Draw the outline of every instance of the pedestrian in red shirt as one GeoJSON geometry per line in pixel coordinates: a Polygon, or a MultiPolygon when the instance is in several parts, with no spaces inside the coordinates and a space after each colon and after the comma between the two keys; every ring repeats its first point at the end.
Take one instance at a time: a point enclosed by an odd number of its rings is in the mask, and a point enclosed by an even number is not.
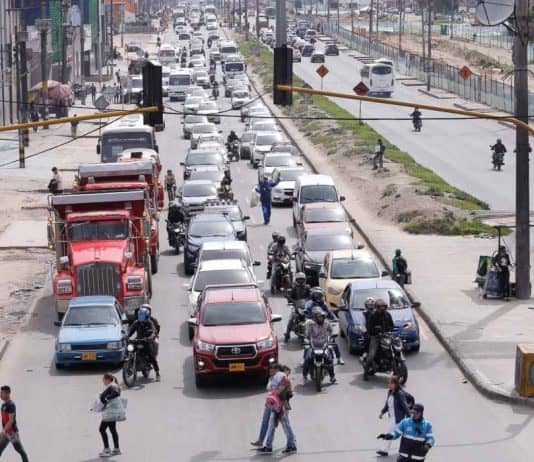
{"type": "Polygon", "coordinates": [[[10,442],[12,444],[14,449],[19,453],[23,462],[29,462],[28,457],[22,445],[16,419],[16,408],[15,404],[11,399],[11,388],[5,385],[0,388],[0,398],[2,401],[1,409],[2,429],[0,433],[0,457],[10,442]]]}

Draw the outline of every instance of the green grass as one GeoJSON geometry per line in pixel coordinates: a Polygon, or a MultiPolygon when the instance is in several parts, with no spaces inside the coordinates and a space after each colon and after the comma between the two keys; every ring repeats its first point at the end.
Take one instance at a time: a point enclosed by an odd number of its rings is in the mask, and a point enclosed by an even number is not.
{"type": "Polygon", "coordinates": [[[421,219],[415,220],[405,224],[403,229],[407,232],[414,234],[435,234],[451,236],[476,235],[486,235],[497,236],[498,232],[495,228],[478,220],[458,220],[450,219],[446,216],[442,218],[426,219],[428,220],[421,219]]]}
{"type": "Polygon", "coordinates": [[[391,196],[397,193],[397,186],[394,184],[389,184],[385,189],[382,195],[383,198],[391,196]]]}

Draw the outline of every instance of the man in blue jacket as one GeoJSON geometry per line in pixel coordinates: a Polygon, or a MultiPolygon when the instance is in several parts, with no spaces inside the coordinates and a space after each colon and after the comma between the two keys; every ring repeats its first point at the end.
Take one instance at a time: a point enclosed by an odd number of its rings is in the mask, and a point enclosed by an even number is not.
{"type": "Polygon", "coordinates": [[[431,423],[423,418],[424,408],[423,404],[415,404],[412,410],[413,416],[402,420],[397,426],[393,433],[380,434],[377,438],[382,439],[389,440],[401,438],[398,461],[396,462],[420,461],[424,461],[428,452],[435,444],[435,440],[431,423]]]}
{"type": "Polygon", "coordinates": [[[270,223],[271,209],[271,194],[272,190],[278,182],[274,183],[268,179],[264,176],[260,184],[256,189],[260,195],[261,204],[264,220],[264,224],[267,225],[270,223]]]}

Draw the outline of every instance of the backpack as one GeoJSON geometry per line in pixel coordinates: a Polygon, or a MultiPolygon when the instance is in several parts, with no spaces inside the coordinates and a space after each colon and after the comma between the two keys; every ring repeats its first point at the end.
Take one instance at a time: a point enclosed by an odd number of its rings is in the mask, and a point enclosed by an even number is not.
{"type": "Polygon", "coordinates": [[[411,410],[413,407],[415,403],[415,399],[413,395],[408,392],[404,389],[403,388],[402,392],[404,395],[409,409],[411,410]]]}

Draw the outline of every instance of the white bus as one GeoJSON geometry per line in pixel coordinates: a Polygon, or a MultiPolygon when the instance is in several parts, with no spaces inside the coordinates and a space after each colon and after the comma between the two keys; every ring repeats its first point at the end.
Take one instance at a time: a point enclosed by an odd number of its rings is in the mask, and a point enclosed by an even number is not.
{"type": "Polygon", "coordinates": [[[144,124],[144,119],[142,114],[132,114],[121,118],[104,127],[101,132],[97,145],[96,150],[101,157],[101,163],[116,162],[124,150],[134,148],[146,148],[158,151],[158,147],[156,141],[154,128],[144,124]]]}
{"type": "Polygon", "coordinates": [[[178,57],[175,49],[172,45],[168,44],[162,44],[159,50],[158,55],[158,59],[161,65],[168,65],[172,63],[176,63],[178,61],[178,57]]]}
{"type": "Polygon", "coordinates": [[[360,72],[361,80],[369,89],[368,94],[381,94],[390,97],[394,91],[394,85],[395,81],[394,70],[392,65],[380,62],[376,62],[364,65],[360,72]]]}
{"type": "Polygon", "coordinates": [[[191,71],[188,69],[176,69],[171,72],[169,78],[169,88],[168,92],[170,101],[184,101],[186,97],[186,91],[193,83],[193,77],[191,71]]]}

